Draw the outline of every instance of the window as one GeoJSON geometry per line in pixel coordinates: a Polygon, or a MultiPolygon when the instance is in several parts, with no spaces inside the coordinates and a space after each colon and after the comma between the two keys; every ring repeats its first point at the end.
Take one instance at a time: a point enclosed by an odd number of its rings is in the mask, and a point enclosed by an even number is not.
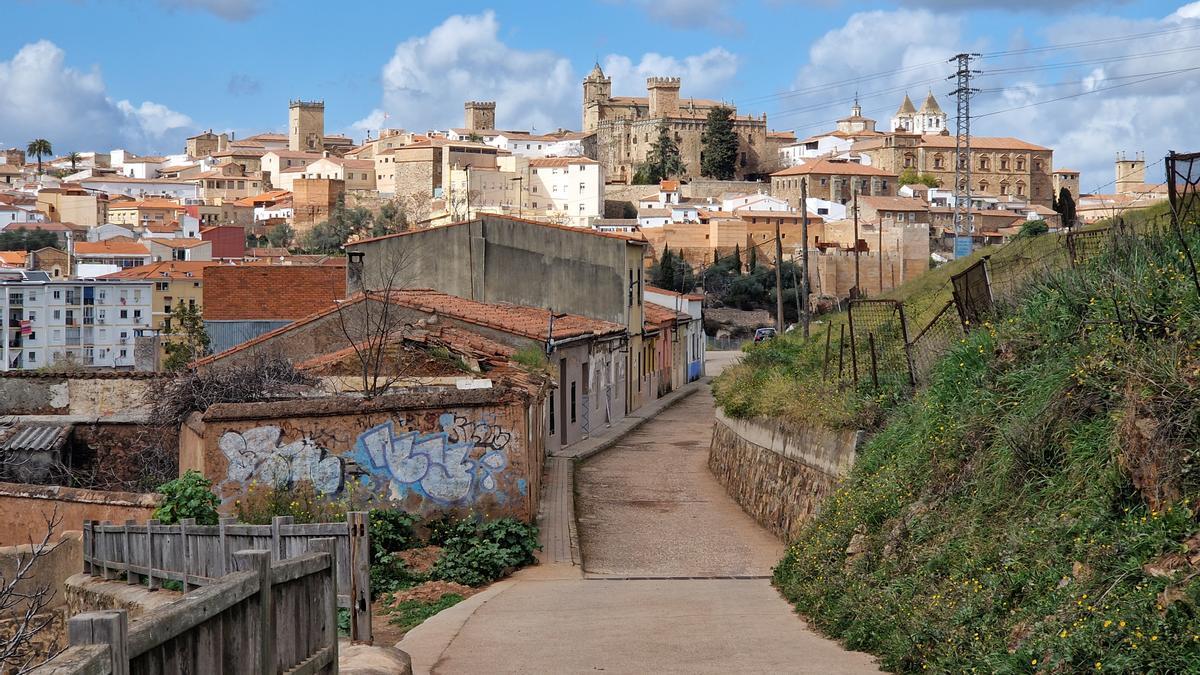
{"type": "Polygon", "coordinates": [[[37,317],[36,312],[32,310],[28,312],[28,318],[31,324],[36,323],[37,317]]]}
{"type": "Polygon", "coordinates": [[[1025,160],[1022,158],[1018,158],[1016,161],[1016,169],[1019,171],[1024,171],[1025,167],[1025,160]]]}
{"type": "Polygon", "coordinates": [[[59,290],[54,290],[52,293],[52,298],[56,300],[61,299],[61,291],[59,290]]]}
{"type": "Polygon", "coordinates": [[[1009,161],[1007,157],[1002,157],[1000,160],[1000,169],[1003,171],[1007,171],[1009,167],[1009,161]]]}
{"type": "Polygon", "coordinates": [[[141,310],[134,310],[133,314],[133,318],[138,321],[141,317],[141,310]]]}
{"type": "Polygon", "coordinates": [[[125,349],[120,349],[119,352],[119,357],[122,358],[127,358],[127,350],[125,349]]]}
{"type": "Polygon", "coordinates": [[[156,282],[156,291],[164,291],[168,290],[169,286],[169,282],[156,282]]]}
{"type": "Polygon", "coordinates": [[[576,423],[577,418],[577,414],[576,382],[571,382],[570,391],[570,416],[572,424],[576,423]]]}
{"type": "Polygon", "coordinates": [[[32,351],[31,351],[29,352],[28,353],[29,357],[28,362],[33,363],[37,361],[37,356],[36,352],[32,351]]]}
{"type": "Polygon", "coordinates": [[[120,318],[123,319],[127,319],[128,317],[128,310],[122,309],[119,314],[120,318]]]}
{"type": "Polygon", "coordinates": [[[547,397],[549,402],[549,432],[552,437],[555,433],[556,425],[555,407],[554,402],[555,396],[551,395],[547,397]]]}

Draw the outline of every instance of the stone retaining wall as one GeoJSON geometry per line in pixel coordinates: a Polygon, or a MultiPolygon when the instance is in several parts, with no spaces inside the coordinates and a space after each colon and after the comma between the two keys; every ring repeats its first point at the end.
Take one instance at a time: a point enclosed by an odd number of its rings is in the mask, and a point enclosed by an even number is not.
{"type": "Polygon", "coordinates": [[[728,418],[718,409],[710,447],[709,468],[734,499],[765,528],[785,541],[790,541],[852,467],[861,432],[806,428],[790,428],[775,420],[750,421],[728,418]]]}

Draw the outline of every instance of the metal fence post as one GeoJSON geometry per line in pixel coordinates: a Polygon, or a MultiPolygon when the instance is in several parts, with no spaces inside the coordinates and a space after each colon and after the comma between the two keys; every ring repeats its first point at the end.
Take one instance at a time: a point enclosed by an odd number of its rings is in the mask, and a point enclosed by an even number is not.
{"type": "Polygon", "coordinates": [[[856,386],[858,383],[857,358],[856,353],[856,342],[854,324],[854,300],[849,303],[848,315],[850,338],[850,343],[851,359],[853,374],[853,380],[856,386]]]}
{"type": "Polygon", "coordinates": [[[349,539],[351,593],[351,639],[355,642],[371,644],[373,640],[371,621],[371,599],[369,570],[370,564],[370,550],[368,516],[367,512],[349,512],[347,516],[349,539]]]}
{"type": "Polygon", "coordinates": [[[879,387],[877,369],[877,362],[875,342],[874,337],[874,332],[868,334],[868,339],[870,354],[871,375],[874,388],[878,391],[879,387]]]}
{"type": "Polygon", "coordinates": [[[272,555],[268,550],[244,550],[234,553],[235,563],[240,569],[255,572],[259,580],[258,599],[258,616],[257,621],[259,634],[258,647],[258,672],[264,675],[274,675],[277,671],[275,649],[274,616],[272,604],[272,580],[271,573],[272,555]]]}

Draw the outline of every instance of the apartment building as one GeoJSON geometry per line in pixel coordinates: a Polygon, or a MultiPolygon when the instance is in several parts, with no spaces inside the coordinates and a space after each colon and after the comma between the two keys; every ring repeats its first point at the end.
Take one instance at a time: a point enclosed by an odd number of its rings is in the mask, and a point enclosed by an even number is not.
{"type": "Polygon", "coordinates": [[[44,271],[0,270],[0,304],[4,319],[4,331],[0,354],[0,370],[33,370],[49,366],[69,364],[83,368],[153,369],[153,362],[142,364],[135,357],[135,340],[152,336],[153,283],[148,281],[109,279],[54,279],[44,271]]]}

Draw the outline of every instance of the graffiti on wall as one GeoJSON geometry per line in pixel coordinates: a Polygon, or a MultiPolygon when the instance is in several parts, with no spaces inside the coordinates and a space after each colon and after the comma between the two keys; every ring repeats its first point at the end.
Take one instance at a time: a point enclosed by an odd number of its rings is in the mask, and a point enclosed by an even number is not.
{"type": "Polygon", "coordinates": [[[386,481],[392,498],[400,500],[412,492],[442,505],[468,504],[484,494],[493,494],[503,502],[504,494],[498,490],[498,476],[507,468],[508,462],[505,450],[511,440],[511,434],[499,426],[485,421],[473,422],[446,412],[438,417],[441,431],[430,433],[401,430],[391,421],[375,426],[359,435],[353,454],[356,461],[371,474],[386,481]]]}
{"type": "Polygon", "coordinates": [[[341,491],[345,474],[342,458],[331,454],[311,439],[305,438],[281,446],[279,442],[283,431],[277,426],[262,426],[241,432],[231,431],[224,433],[218,441],[219,448],[228,460],[226,481],[243,484],[254,481],[271,486],[290,486],[303,481],[310,482],[319,494],[335,494],[341,491]]]}
{"type": "MultiPolygon", "coordinates": [[[[307,436],[288,444],[281,444],[282,430],[277,426],[262,426],[243,431],[228,431],[219,438],[218,447],[228,461],[226,476],[221,485],[243,486],[253,481],[274,487],[291,486],[304,481],[311,482],[318,494],[333,495],[341,493],[347,482],[348,465],[355,464],[365,473],[364,483],[373,482],[393,499],[402,500],[413,493],[442,506],[469,505],[483,495],[491,494],[500,502],[505,501],[505,494],[500,488],[499,477],[508,467],[507,450],[513,435],[485,418],[474,422],[447,412],[437,416],[438,431],[427,433],[410,429],[403,419],[377,425],[359,434],[351,451],[345,457],[332,454],[318,442],[307,436]]],[[[526,490],[525,481],[518,481],[517,488],[523,495],[526,490]]]]}

